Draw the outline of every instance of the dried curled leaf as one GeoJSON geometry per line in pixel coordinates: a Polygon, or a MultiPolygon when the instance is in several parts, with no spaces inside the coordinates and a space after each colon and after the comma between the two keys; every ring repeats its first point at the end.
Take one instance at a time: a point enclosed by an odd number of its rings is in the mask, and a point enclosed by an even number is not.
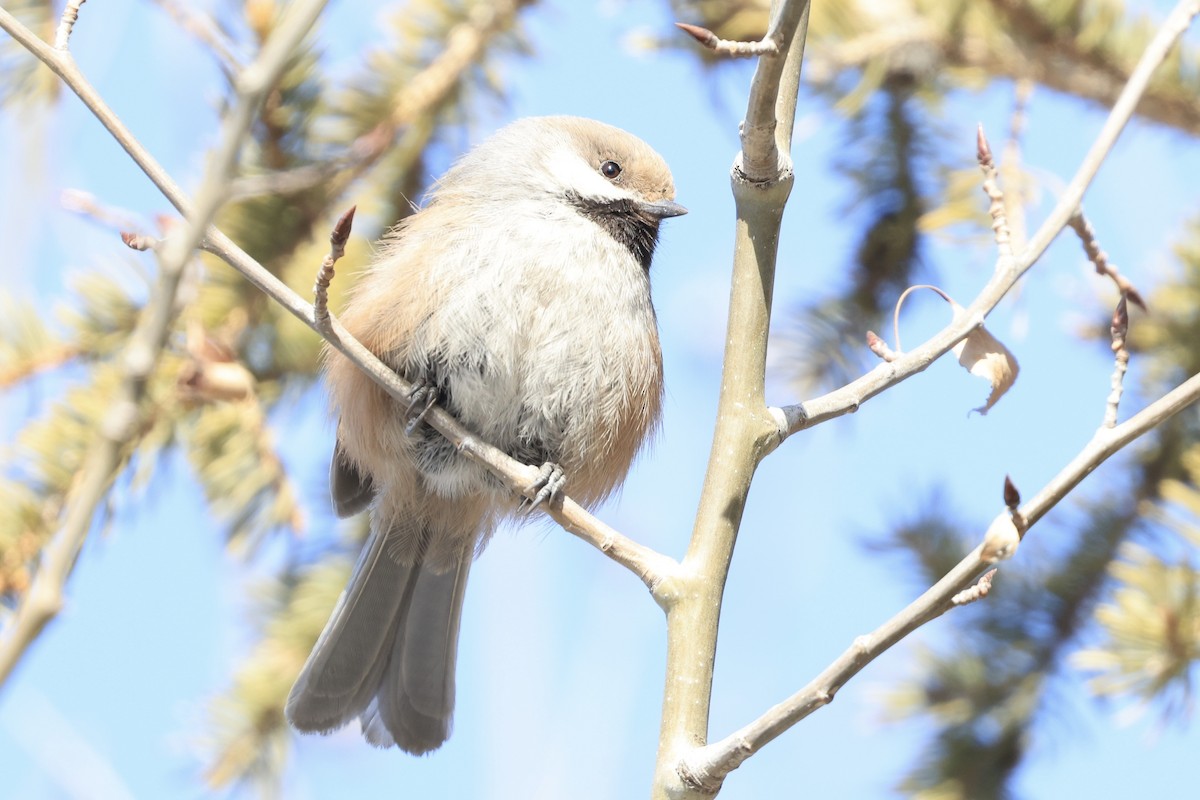
{"type": "MultiPolygon", "coordinates": [[[[1019,367],[1015,358],[1005,346],[981,325],[952,349],[960,364],[972,374],[990,381],[991,391],[984,405],[972,410],[985,415],[1012,386],[1017,378],[1019,367]]],[[[952,300],[951,304],[956,320],[965,313],[965,309],[952,300]]]]}

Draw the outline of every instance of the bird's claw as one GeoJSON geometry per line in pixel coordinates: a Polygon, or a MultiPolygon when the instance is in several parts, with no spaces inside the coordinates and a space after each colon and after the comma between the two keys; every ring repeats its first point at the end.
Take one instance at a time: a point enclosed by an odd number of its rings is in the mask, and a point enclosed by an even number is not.
{"type": "Polygon", "coordinates": [[[536,492],[531,500],[527,497],[522,499],[520,506],[523,511],[530,512],[535,510],[545,502],[555,500],[560,494],[567,481],[566,475],[559,465],[546,461],[540,468],[537,477],[526,489],[526,494],[536,492]]]}
{"type": "Polygon", "coordinates": [[[415,430],[439,399],[439,393],[436,387],[427,381],[422,380],[414,383],[409,393],[409,405],[405,412],[405,434],[411,436],[415,430]]]}

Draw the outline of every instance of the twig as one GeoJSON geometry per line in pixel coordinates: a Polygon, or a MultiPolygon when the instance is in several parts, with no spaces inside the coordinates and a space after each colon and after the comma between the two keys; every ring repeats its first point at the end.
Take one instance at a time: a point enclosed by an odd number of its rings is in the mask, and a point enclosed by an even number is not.
{"type": "Polygon", "coordinates": [[[314,288],[314,321],[318,330],[324,334],[328,334],[330,330],[330,316],[328,308],[328,289],[335,274],[334,267],[337,261],[344,255],[345,245],[351,232],[356,206],[352,206],[337,221],[330,234],[330,250],[321,264],[314,288]]]}
{"type": "Polygon", "coordinates": [[[1013,251],[1003,191],[999,187],[997,170],[990,147],[983,129],[983,125],[979,124],[977,130],[977,159],[984,176],[983,190],[990,200],[989,213],[992,218],[992,226],[999,255],[1003,258],[1012,256],[1013,251]]]}
{"type": "Polygon", "coordinates": [[[1111,348],[1114,353],[1114,370],[1111,380],[1110,394],[1107,399],[1103,425],[1107,428],[1113,428],[1117,422],[1120,401],[1123,393],[1123,382],[1128,366],[1130,355],[1126,345],[1129,323],[1126,295],[1122,294],[1113,315],[1110,327],[1111,341],[1111,348]]]}
{"type": "MultiPolygon", "coordinates": [[[[296,0],[253,63],[237,80],[236,100],[222,127],[219,143],[210,161],[185,229],[169,239],[160,260],[160,273],[152,297],[144,308],[120,358],[121,380],[113,401],[102,420],[96,443],[91,447],[63,515],[62,525],[43,551],[41,563],[0,644],[0,685],[4,684],[33,641],[62,608],[66,584],[91,527],[96,510],[111,485],[143,419],[141,401],[176,318],[175,302],[184,267],[220,206],[245,135],[266,91],[273,85],[291,52],[311,27],[325,0],[296,0]]],[[[78,72],[65,49],[55,49],[53,69],[61,75],[60,69],[78,72]]],[[[7,31],[16,21],[0,9],[0,23],[7,31]]],[[[61,25],[58,38],[65,42],[61,25]]]]}
{"type": "Polygon", "coordinates": [[[903,353],[902,342],[900,332],[900,315],[903,304],[909,295],[915,291],[924,289],[932,291],[938,295],[948,304],[953,306],[954,302],[950,296],[938,286],[927,284],[919,284],[906,288],[898,298],[894,307],[893,316],[893,333],[896,344],[892,359],[885,359],[891,361],[903,353]]]}
{"type": "Polygon", "coordinates": [[[688,23],[676,22],[676,26],[690,35],[703,46],[719,55],[734,57],[757,57],[767,55],[776,55],[779,51],[779,42],[769,36],[759,41],[753,42],[746,42],[720,39],[714,32],[706,28],[688,23]]]}
{"type": "Polygon", "coordinates": [[[951,599],[951,603],[956,606],[961,606],[970,604],[986,597],[989,593],[997,570],[993,568],[982,575],[975,584],[954,595],[951,599]]]}
{"type": "Polygon", "coordinates": [[[812,400],[780,408],[781,439],[822,422],[855,411],[867,400],[922,371],[973,330],[1038,259],[1079,207],[1083,195],[1133,113],[1155,70],[1200,10],[1200,0],[1183,0],[1170,13],[1141,57],[1095,141],[1051,213],[1018,256],[998,258],[992,278],[963,314],[920,346],[892,362],[880,365],[849,384],[812,400]]]}
{"type": "Polygon", "coordinates": [[[86,0],[68,0],[63,10],[55,35],[54,48],[59,51],[67,53],[70,37],[74,26],[78,19],[81,7],[86,0]]]}
{"type": "MultiPolygon", "coordinates": [[[[954,607],[954,598],[973,583],[988,566],[981,544],[924,594],[869,635],[858,637],[848,649],[800,691],[768,710],[757,719],[721,740],[693,750],[682,759],[678,768],[690,786],[718,786],[726,775],[769,742],[807,716],[832,701],[837,691],[868,664],[916,629],[954,607]]],[[[1200,400],[1200,374],[1196,374],[1125,422],[1112,428],[1104,428],[1031,500],[1019,509],[1020,516],[1031,527],[1102,463],[1125,446],[1200,400]]]]}
{"type": "MultiPolygon", "coordinates": [[[[0,27],[54,71],[96,117],[172,205],[187,219],[193,214],[191,202],[175,182],[122,123],[69,58],[65,58],[44,43],[4,9],[0,7],[0,27]]],[[[562,527],[640,577],[660,605],[668,605],[677,593],[680,563],[632,540],[597,519],[566,496],[561,506],[545,509],[562,527]]],[[[317,331],[311,303],[304,300],[215,227],[209,227],[200,248],[222,259],[302,322],[317,331]]],[[[467,457],[491,470],[514,492],[523,494],[537,473],[537,467],[522,464],[475,437],[446,412],[435,405],[425,419],[467,457]]],[[[411,387],[352,336],[331,316],[329,334],[323,337],[398,401],[408,403],[411,387]]]]}
{"type": "Polygon", "coordinates": [[[1099,246],[1094,229],[1080,206],[1067,222],[1077,235],[1089,260],[1093,265],[1097,274],[1109,277],[1115,284],[1119,292],[1144,311],[1148,309],[1139,292],[1108,258],[1107,253],[1099,246]]]}

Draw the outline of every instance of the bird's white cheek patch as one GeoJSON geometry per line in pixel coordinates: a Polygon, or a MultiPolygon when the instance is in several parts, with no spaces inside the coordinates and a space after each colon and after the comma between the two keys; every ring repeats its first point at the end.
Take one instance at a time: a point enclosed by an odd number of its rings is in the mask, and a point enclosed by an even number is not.
{"type": "Polygon", "coordinates": [[[611,183],[600,175],[598,171],[574,153],[560,148],[553,151],[547,158],[545,163],[550,172],[564,189],[572,191],[588,198],[602,201],[626,199],[630,196],[627,191],[611,183]]]}

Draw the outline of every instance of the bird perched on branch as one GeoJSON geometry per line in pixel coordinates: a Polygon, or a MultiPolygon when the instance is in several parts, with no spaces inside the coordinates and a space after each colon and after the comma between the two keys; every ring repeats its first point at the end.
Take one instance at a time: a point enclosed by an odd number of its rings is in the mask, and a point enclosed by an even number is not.
{"type": "Polygon", "coordinates": [[[527,118],[505,127],[459,160],[435,186],[428,205],[395,228],[353,293],[341,320],[348,331],[415,386],[406,409],[338,352],[328,350],[327,378],[339,423],[330,479],[334,505],[341,517],[371,509],[370,534],[348,585],[289,695],[286,712],[294,728],[329,733],[358,716],[368,742],[421,754],[437,748],[449,737],[454,701],[457,642],[468,569],[499,521],[522,504],[487,470],[463,457],[420,418],[438,402],[476,435],[524,463],[541,465],[534,506],[565,490],[582,505],[596,504],[618,486],[659,417],[663,368],[648,275],[662,219],[687,213],[675,200],[672,176],[664,160],[643,141],[615,127],[576,117],[527,118]]]}

